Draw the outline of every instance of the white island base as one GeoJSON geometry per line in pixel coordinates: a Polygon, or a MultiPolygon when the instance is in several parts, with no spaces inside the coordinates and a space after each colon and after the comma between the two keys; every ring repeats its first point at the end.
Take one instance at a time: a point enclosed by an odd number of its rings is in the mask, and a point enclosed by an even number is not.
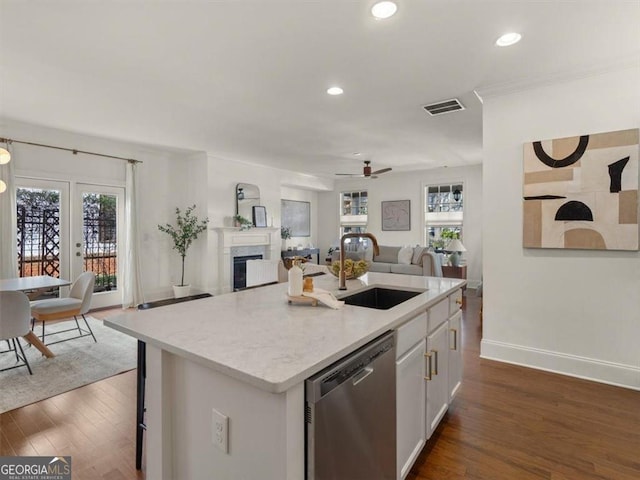
{"type": "Polygon", "coordinates": [[[167,480],[184,479],[248,480],[257,479],[275,479],[300,480],[304,478],[304,390],[302,381],[283,393],[268,392],[148,344],[147,349],[146,478],[167,480]],[[214,408],[228,418],[228,453],[224,453],[215,446],[214,408]]]}
{"type": "MultiPolygon", "coordinates": [[[[430,312],[443,308],[445,318],[454,294],[459,295],[465,280],[404,275],[369,273],[360,279],[347,281],[348,294],[370,286],[383,286],[423,292],[387,311],[347,305],[337,310],[287,303],[287,284],[279,284],[141,311],[127,313],[105,320],[106,325],[146,342],[146,479],[151,480],[256,480],[303,480],[305,476],[305,415],[304,380],[386,332],[408,325],[398,336],[398,347],[417,342],[429,350],[427,318],[430,312]],[[219,413],[228,418],[227,436],[224,424],[218,429],[219,413]]],[[[315,287],[337,292],[337,278],[327,275],[314,278],[315,287]]],[[[414,458],[399,460],[399,479],[414,458]]],[[[423,382],[425,362],[417,364],[417,382],[423,382]]],[[[425,432],[418,432],[417,445],[425,444],[425,432]]],[[[423,399],[426,386],[418,383],[423,399]]],[[[424,401],[421,410],[418,415],[424,414],[424,401]]]]}

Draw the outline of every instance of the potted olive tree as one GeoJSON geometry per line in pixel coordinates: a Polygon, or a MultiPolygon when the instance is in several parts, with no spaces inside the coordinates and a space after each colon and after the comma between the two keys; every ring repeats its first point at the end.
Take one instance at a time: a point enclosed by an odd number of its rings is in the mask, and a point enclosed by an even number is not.
{"type": "Polygon", "coordinates": [[[184,281],[185,259],[187,252],[193,241],[197,239],[199,234],[205,231],[209,219],[200,220],[193,212],[196,208],[195,204],[186,209],[183,216],[180,208],[176,208],[176,227],[170,224],[158,225],[159,230],[170,235],[173,241],[173,248],[177,250],[181,257],[181,280],[179,285],[173,285],[174,295],[177,298],[188,296],[190,289],[190,285],[185,285],[184,281]]]}

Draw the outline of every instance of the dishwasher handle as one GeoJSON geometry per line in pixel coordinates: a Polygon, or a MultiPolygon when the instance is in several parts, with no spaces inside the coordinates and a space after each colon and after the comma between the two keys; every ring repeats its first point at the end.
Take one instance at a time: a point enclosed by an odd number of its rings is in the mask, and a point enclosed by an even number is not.
{"type": "Polygon", "coordinates": [[[371,374],[373,373],[374,369],[371,367],[367,367],[362,370],[352,377],[352,382],[353,386],[355,386],[362,381],[371,374]]]}

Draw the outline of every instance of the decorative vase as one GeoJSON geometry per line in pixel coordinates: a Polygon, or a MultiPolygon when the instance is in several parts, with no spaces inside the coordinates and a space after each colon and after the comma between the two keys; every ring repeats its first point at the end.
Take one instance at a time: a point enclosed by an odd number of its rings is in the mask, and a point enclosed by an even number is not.
{"type": "Polygon", "coordinates": [[[173,288],[174,294],[174,298],[181,298],[189,296],[190,292],[190,285],[186,285],[182,286],[174,285],[173,288]]]}
{"type": "Polygon", "coordinates": [[[287,239],[281,239],[281,249],[282,251],[286,251],[287,249],[287,239]]]}

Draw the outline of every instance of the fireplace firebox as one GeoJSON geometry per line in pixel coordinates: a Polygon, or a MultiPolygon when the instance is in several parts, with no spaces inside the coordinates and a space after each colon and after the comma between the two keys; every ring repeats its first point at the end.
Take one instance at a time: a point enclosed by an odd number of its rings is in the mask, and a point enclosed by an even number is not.
{"type": "Polygon", "coordinates": [[[262,259],[263,255],[260,254],[256,255],[251,255],[237,256],[233,257],[233,290],[238,291],[247,288],[247,283],[246,262],[249,260],[255,260],[262,259]]]}

